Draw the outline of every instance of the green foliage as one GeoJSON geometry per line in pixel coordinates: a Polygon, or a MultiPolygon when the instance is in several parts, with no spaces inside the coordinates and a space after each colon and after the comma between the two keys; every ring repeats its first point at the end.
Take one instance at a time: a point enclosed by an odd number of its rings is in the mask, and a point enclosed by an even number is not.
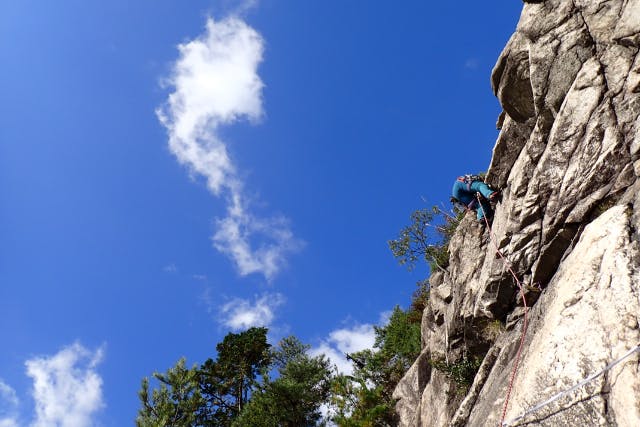
{"type": "Polygon", "coordinates": [[[391,426],[397,424],[393,401],[385,394],[384,387],[369,384],[360,377],[340,375],[334,380],[332,392],[332,403],[336,409],[336,414],[332,420],[341,427],[366,427],[391,426]]]}
{"type": "MultiPolygon", "coordinates": [[[[153,374],[160,385],[151,391],[148,378],[143,379],[139,394],[141,405],[136,422],[137,427],[165,426],[180,427],[210,426],[241,427],[293,427],[323,424],[320,409],[321,405],[330,403],[333,410],[332,421],[343,427],[380,427],[397,425],[398,421],[392,392],[420,353],[420,326],[422,313],[429,301],[429,281],[420,281],[407,311],[395,307],[386,325],[375,327],[375,348],[347,355],[354,363],[353,375],[333,375],[330,363],[324,356],[312,357],[308,355],[309,347],[294,337],[284,338],[274,350],[266,341],[267,328],[253,328],[238,334],[230,333],[216,346],[217,357],[188,370],[183,359],[164,374],[153,374]]],[[[449,261],[449,242],[464,212],[458,211],[449,214],[436,207],[418,210],[411,214],[412,224],[402,229],[398,238],[387,243],[399,262],[411,269],[421,260],[428,261],[431,270],[447,268],[449,261]]],[[[432,362],[435,368],[443,371],[458,384],[470,384],[479,366],[479,359],[464,359],[452,366],[437,360],[432,362]]]]}
{"type": "Polygon", "coordinates": [[[481,333],[483,338],[490,342],[495,342],[498,337],[505,331],[505,327],[503,323],[499,320],[495,319],[496,320],[487,320],[481,327],[481,333]]]}
{"type": "Polygon", "coordinates": [[[410,321],[408,311],[403,311],[399,306],[395,306],[386,326],[379,327],[375,327],[376,338],[375,341],[375,347],[379,349],[381,353],[390,359],[393,359],[405,367],[404,372],[408,369],[420,352],[420,326],[410,321]]]}
{"type": "Polygon", "coordinates": [[[199,373],[199,381],[202,394],[206,398],[205,417],[211,425],[229,425],[239,415],[248,399],[251,391],[257,383],[256,379],[259,374],[266,372],[271,364],[270,346],[267,342],[267,329],[254,327],[238,334],[230,333],[226,335],[221,343],[217,344],[216,348],[218,355],[216,360],[208,359],[201,367],[199,373]]]}
{"type": "Polygon", "coordinates": [[[137,427],[166,426],[178,427],[195,426],[229,426],[242,409],[256,383],[257,374],[266,371],[270,365],[270,346],[266,340],[267,328],[252,328],[239,334],[229,333],[216,347],[218,354],[217,360],[208,359],[200,368],[195,366],[186,370],[184,358],[164,374],[153,374],[160,384],[149,396],[149,380],[144,377],[139,395],[142,406],[136,420],[137,427]]]}
{"type": "Polygon", "coordinates": [[[406,265],[409,270],[413,269],[418,261],[425,260],[429,264],[431,271],[438,269],[445,269],[449,263],[449,255],[448,246],[451,238],[460,221],[464,215],[464,211],[457,209],[450,213],[446,212],[436,205],[429,209],[425,208],[414,211],[411,215],[411,224],[402,228],[398,238],[387,242],[389,247],[395,257],[401,265],[406,265]]]}
{"type": "Polygon", "coordinates": [[[482,358],[477,356],[467,357],[466,356],[456,362],[448,364],[445,360],[431,360],[430,363],[434,368],[442,372],[457,384],[457,392],[465,393],[471,385],[482,362],[482,358]]]}
{"type": "Polygon", "coordinates": [[[139,396],[142,405],[136,420],[137,427],[156,427],[160,426],[183,427],[216,426],[293,427],[315,425],[322,419],[319,410],[321,404],[328,402],[332,373],[329,362],[324,356],[310,357],[307,353],[309,347],[294,337],[284,338],[275,351],[266,341],[267,328],[252,328],[239,334],[229,333],[216,347],[218,353],[216,360],[208,359],[201,367],[185,368],[184,358],[164,374],[153,374],[160,385],[150,393],[149,379],[143,379],[139,396]],[[276,369],[279,376],[273,381],[268,374],[276,369]]]}
{"type": "Polygon", "coordinates": [[[411,271],[415,266],[416,262],[426,257],[429,246],[429,237],[427,229],[433,219],[433,212],[427,209],[415,210],[411,215],[411,225],[405,227],[401,229],[398,239],[388,241],[388,244],[393,254],[398,260],[401,265],[406,265],[411,271]]]}
{"type": "Polygon", "coordinates": [[[306,352],[309,350],[310,346],[304,344],[295,336],[284,337],[278,344],[278,347],[272,351],[271,356],[276,367],[280,370],[284,370],[289,363],[300,359],[306,356],[306,352]]]}
{"type": "Polygon", "coordinates": [[[337,412],[333,419],[339,426],[354,427],[391,426],[397,423],[392,394],[397,384],[420,353],[420,324],[411,320],[411,310],[405,311],[396,306],[393,311],[387,325],[375,328],[376,339],[373,350],[360,351],[349,355],[354,364],[354,372],[352,376],[339,375],[333,383],[332,403],[337,412]]]}
{"type": "Polygon", "coordinates": [[[617,201],[615,197],[610,197],[603,199],[597,204],[593,210],[593,214],[592,215],[594,219],[602,214],[611,208],[616,205],[617,201]]]}
{"type": "Polygon", "coordinates": [[[142,386],[138,394],[142,405],[136,420],[137,427],[151,427],[164,426],[185,427],[199,425],[204,400],[199,391],[198,378],[198,371],[195,366],[190,369],[186,368],[184,359],[180,359],[174,367],[168,369],[165,374],[153,373],[154,378],[160,383],[160,387],[153,390],[149,397],[149,378],[142,379],[142,386]]]}
{"type": "Polygon", "coordinates": [[[278,369],[279,375],[273,382],[266,377],[263,383],[254,393],[249,402],[233,425],[239,427],[269,427],[273,426],[292,427],[315,425],[320,421],[321,415],[319,411],[320,405],[328,400],[331,381],[331,373],[329,361],[323,356],[311,357],[307,354],[308,346],[304,345],[295,337],[289,337],[282,340],[273,355],[273,359],[278,369]]]}
{"type": "Polygon", "coordinates": [[[422,314],[427,305],[429,300],[430,290],[429,280],[426,279],[421,281],[417,282],[417,289],[413,292],[412,296],[410,309],[408,314],[408,318],[409,322],[414,323],[420,324],[422,320],[422,314]]]}

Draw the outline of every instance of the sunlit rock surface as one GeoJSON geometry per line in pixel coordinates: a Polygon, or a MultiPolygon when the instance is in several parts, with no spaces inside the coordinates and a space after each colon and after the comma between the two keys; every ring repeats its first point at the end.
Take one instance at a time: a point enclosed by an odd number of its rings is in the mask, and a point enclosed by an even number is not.
{"type": "MultiPolygon", "coordinates": [[[[499,425],[523,326],[523,304],[508,265],[525,285],[529,310],[529,325],[505,420],[511,420],[538,403],[590,376],[640,343],[640,254],[638,250],[640,221],[640,0],[548,0],[524,3],[518,27],[498,59],[491,78],[492,87],[505,112],[498,121],[500,128],[486,182],[504,191],[493,221],[493,238],[470,216],[464,219],[450,243],[450,267],[431,276],[431,301],[423,315],[422,354],[394,392],[402,426],[476,426],[499,425]],[[461,389],[450,377],[432,366],[432,361],[445,361],[452,365],[475,355],[484,359],[472,385],[461,389]],[[509,260],[509,265],[497,255],[496,246],[509,260]]],[[[513,424],[517,425],[580,426],[640,426],[640,376],[637,352],[611,370],[567,396],[513,424]]]]}

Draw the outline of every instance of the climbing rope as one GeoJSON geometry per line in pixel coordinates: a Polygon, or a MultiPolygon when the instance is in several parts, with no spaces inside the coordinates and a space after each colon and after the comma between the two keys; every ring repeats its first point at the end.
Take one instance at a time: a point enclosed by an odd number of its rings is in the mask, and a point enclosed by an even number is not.
{"type": "Polygon", "coordinates": [[[488,229],[489,233],[490,239],[500,257],[504,260],[509,271],[518,285],[522,299],[524,308],[524,317],[520,343],[511,376],[500,423],[500,427],[508,427],[521,420],[527,416],[558,400],[599,377],[635,353],[640,353],[640,344],[629,350],[623,355],[606,366],[601,370],[591,375],[568,389],[558,393],[525,411],[520,415],[507,421],[505,419],[509,401],[516,375],[524,344],[528,323],[528,308],[524,292],[524,286],[513,270],[511,262],[505,257],[496,244],[491,227],[488,221],[486,213],[482,205],[481,194],[477,193],[478,202],[483,213],[483,218],[488,229]]]}
{"type": "Polygon", "coordinates": [[[478,202],[483,214],[483,218],[486,224],[489,234],[490,240],[494,246],[497,252],[504,262],[517,284],[521,295],[524,308],[524,315],[523,324],[519,347],[511,374],[504,405],[503,408],[500,425],[504,425],[504,421],[508,407],[508,405],[516,376],[519,363],[524,346],[524,342],[528,325],[528,308],[524,292],[524,286],[513,270],[511,262],[508,260],[500,250],[495,241],[491,227],[487,218],[487,215],[482,204],[481,194],[477,193],[478,202]]]}
{"type": "Polygon", "coordinates": [[[532,413],[535,412],[570,393],[597,378],[620,363],[625,359],[629,357],[633,354],[640,351],[640,344],[630,350],[622,356],[609,364],[605,368],[581,381],[570,388],[554,395],[548,399],[530,408],[517,417],[502,423],[502,426],[509,426],[523,419],[532,413]]]}

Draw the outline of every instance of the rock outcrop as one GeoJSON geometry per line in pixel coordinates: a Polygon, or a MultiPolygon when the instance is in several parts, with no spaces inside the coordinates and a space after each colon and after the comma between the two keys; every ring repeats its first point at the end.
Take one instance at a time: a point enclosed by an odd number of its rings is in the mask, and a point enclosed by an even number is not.
{"type": "MultiPolygon", "coordinates": [[[[492,87],[504,110],[498,122],[501,129],[485,181],[503,191],[490,233],[468,216],[460,224],[449,245],[451,263],[445,272],[436,272],[430,277],[431,297],[422,319],[422,353],[394,392],[402,426],[472,426],[499,425],[524,326],[522,299],[510,268],[524,285],[528,310],[528,326],[504,421],[511,420],[557,393],[572,387],[640,344],[640,0],[547,0],[525,3],[518,26],[498,60],[491,77],[492,87]],[[483,360],[470,387],[462,387],[434,361],[453,367],[475,358],[483,360]],[[508,261],[497,255],[498,248],[508,261]]],[[[619,364],[583,386],[510,425],[557,426],[640,426],[640,382],[639,353],[633,353],[619,364]]]]}

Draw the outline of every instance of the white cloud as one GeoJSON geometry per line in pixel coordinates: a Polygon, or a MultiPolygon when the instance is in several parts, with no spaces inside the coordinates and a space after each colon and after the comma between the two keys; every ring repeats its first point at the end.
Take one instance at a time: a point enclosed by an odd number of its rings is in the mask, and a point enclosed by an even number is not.
{"type": "Polygon", "coordinates": [[[245,0],[241,1],[239,5],[238,5],[233,13],[233,15],[242,15],[249,11],[250,10],[258,6],[259,1],[257,0],[245,0]]]}
{"type": "Polygon", "coordinates": [[[12,407],[19,405],[19,400],[15,391],[12,387],[7,384],[0,378],[0,402],[6,402],[6,404],[12,407]]]}
{"type": "Polygon", "coordinates": [[[102,379],[95,369],[103,357],[103,350],[99,349],[93,352],[76,343],[63,349],[53,356],[38,357],[26,361],[27,375],[33,379],[33,398],[35,402],[35,419],[31,425],[33,427],[79,427],[92,426],[96,423],[92,418],[95,413],[104,406],[102,392],[102,379]]]}
{"type": "Polygon", "coordinates": [[[323,354],[327,356],[333,364],[335,364],[339,372],[349,375],[353,373],[353,367],[350,361],[346,360],[346,354],[349,354],[367,349],[373,348],[375,341],[375,333],[374,326],[370,324],[362,324],[349,328],[345,328],[332,331],[327,339],[323,340],[319,346],[310,350],[312,356],[323,354]]]}
{"type": "Polygon", "coordinates": [[[379,325],[383,327],[387,325],[389,323],[392,313],[393,315],[393,310],[389,310],[387,311],[381,312],[379,318],[379,325]]]}
{"type": "Polygon", "coordinates": [[[319,410],[326,427],[339,427],[332,419],[336,414],[337,416],[337,411],[331,406],[325,403],[320,406],[319,410]]]}
{"type": "Polygon", "coordinates": [[[275,316],[274,310],[285,302],[285,298],[280,294],[277,293],[273,294],[265,294],[259,297],[256,296],[253,302],[245,299],[236,298],[225,304],[221,307],[222,323],[233,330],[243,330],[251,327],[266,326],[270,326],[275,316]]]}
{"type": "Polygon", "coordinates": [[[229,208],[227,217],[216,221],[218,229],[213,237],[214,247],[234,260],[241,275],[247,275],[253,273],[261,273],[268,279],[272,279],[286,263],[286,254],[297,251],[301,246],[301,242],[294,237],[288,226],[288,221],[281,217],[266,219],[259,218],[247,212],[242,205],[229,208]],[[261,235],[266,238],[269,243],[259,244],[257,248],[252,248],[251,239],[253,235],[261,235]]]}
{"type": "Polygon", "coordinates": [[[219,126],[233,123],[245,116],[254,121],[263,115],[261,91],[264,86],[257,73],[257,68],[262,59],[263,41],[257,32],[237,18],[229,18],[219,22],[208,18],[205,34],[189,42],[178,46],[180,57],[174,65],[169,82],[175,89],[164,106],[157,111],[159,119],[168,130],[170,147],[178,160],[206,178],[209,188],[217,195],[222,187],[235,185],[235,170],[224,144],[217,135],[219,126]]]}
{"type": "Polygon", "coordinates": [[[10,386],[0,379],[0,427],[18,427],[17,416],[17,409],[20,402],[14,389],[10,386]]]}
{"type": "Polygon", "coordinates": [[[214,248],[232,258],[241,276],[259,272],[268,279],[272,278],[285,263],[286,256],[300,246],[289,229],[287,221],[281,218],[262,219],[255,216],[248,209],[249,202],[244,195],[244,185],[228,152],[225,142],[219,137],[220,126],[232,124],[244,118],[255,122],[264,115],[262,103],[262,90],[264,85],[256,70],[263,57],[264,43],[261,35],[239,18],[230,17],[221,21],[207,20],[205,33],[193,40],[178,46],[180,54],[167,81],[168,85],[175,89],[163,106],[157,110],[158,118],[168,131],[170,149],[180,162],[188,167],[192,174],[204,176],[209,189],[214,195],[223,197],[227,204],[227,216],[216,221],[218,228],[213,237],[214,248]]]}

